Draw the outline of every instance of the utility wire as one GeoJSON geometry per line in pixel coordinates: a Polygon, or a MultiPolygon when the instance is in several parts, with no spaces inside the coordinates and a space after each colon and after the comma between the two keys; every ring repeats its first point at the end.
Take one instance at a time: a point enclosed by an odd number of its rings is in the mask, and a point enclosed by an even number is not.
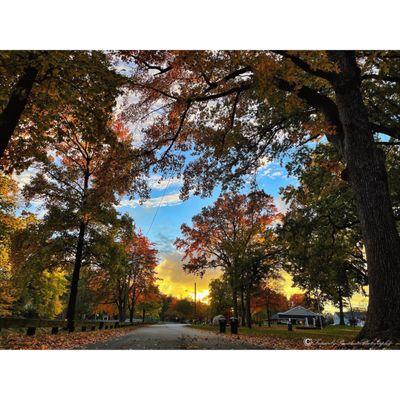
{"type": "Polygon", "coordinates": [[[147,231],[146,235],[147,237],[152,227],[157,215],[163,201],[167,190],[171,181],[172,177],[172,175],[171,175],[168,180],[167,183],[166,187],[165,187],[159,203],[154,214],[150,225],[147,231]]]}
{"type": "MultiPolygon", "coordinates": [[[[164,190],[159,203],[157,207],[156,211],[153,217],[150,225],[147,231],[146,235],[147,237],[152,227],[157,216],[159,210],[163,201],[167,190],[173,177],[173,173],[172,172],[168,179],[167,184],[164,190]]],[[[182,154],[182,150],[179,150],[178,157],[182,154]]]]}

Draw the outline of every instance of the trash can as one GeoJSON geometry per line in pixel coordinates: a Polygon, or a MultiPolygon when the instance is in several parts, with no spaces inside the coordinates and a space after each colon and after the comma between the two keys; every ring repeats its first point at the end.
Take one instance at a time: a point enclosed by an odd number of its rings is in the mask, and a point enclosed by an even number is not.
{"type": "Polygon", "coordinates": [[[230,326],[231,334],[238,334],[238,318],[233,317],[231,318],[230,319],[230,326]]]}
{"type": "Polygon", "coordinates": [[[292,331],[292,324],[291,320],[289,320],[287,325],[288,327],[288,331],[292,331]]]}
{"type": "Polygon", "coordinates": [[[226,332],[226,328],[227,322],[225,318],[220,318],[218,322],[219,322],[219,331],[220,333],[224,333],[226,332]]]}

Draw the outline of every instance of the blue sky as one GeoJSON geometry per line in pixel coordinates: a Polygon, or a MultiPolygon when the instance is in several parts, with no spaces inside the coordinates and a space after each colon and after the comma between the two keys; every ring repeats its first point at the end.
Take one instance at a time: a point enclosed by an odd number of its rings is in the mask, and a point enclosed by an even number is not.
{"type": "MultiPolygon", "coordinates": [[[[138,200],[125,199],[121,202],[122,206],[117,209],[122,213],[127,213],[133,217],[137,228],[142,230],[156,246],[159,252],[159,261],[158,272],[161,291],[181,297],[192,296],[192,286],[196,280],[199,298],[205,297],[208,292],[208,282],[219,275],[219,271],[210,271],[201,279],[185,274],[182,269],[182,261],[173,244],[175,239],[180,235],[180,226],[184,223],[191,224],[192,217],[201,211],[202,207],[210,205],[215,201],[221,191],[217,187],[214,191],[213,195],[207,198],[201,198],[197,196],[192,196],[186,201],[179,200],[179,191],[181,187],[180,179],[172,178],[167,186],[168,181],[158,181],[157,176],[151,176],[150,185],[152,187],[150,200],[139,206],[138,200]]],[[[288,177],[284,167],[280,166],[278,162],[270,162],[261,167],[257,174],[257,181],[259,188],[274,197],[276,205],[280,211],[284,210],[285,204],[279,197],[279,189],[290,184],[296,184],[296,178],[288,177]]],[[[249,188],[244,187],[244,191],[249,188]]]]}
{"type": "MultiPolygon", "coordinates": [[[[195,215],[200,212],[202,207],[210,205],[215,201],[219,194],[219,189],[214,190],[213,195],[207,198],[201,198],[197,196],[193,196],[184,202],[179,199],[180,182],[176,179],[171,182],[165,190],[164,186],[169,182],[163,181],[151,189],[151,199],[143,205],[139,205],[137,201],[127,201],[122,204],[131,203],[118,208],[120,212],[130,214],[134,219],[137,227],[141,229],[144,234],[148,234],[149,238],[160,246],[160,250],[166,248],[168,237],[170,242],[170,249],[172,249],[172,243],[179,234],[181,224],[186,223],[190,224],[191,218],[195,215]],[[149,230],[154,217],[154,221],[149,232],[149,230]]],[[[282,208],[282,203],[278,200],[280,187],[296,183],[296,179],[292,177],[288,177],[285,169],[275,162],[273,162],[261,169],[257,179],[258,186],[277,200],[277,206],[282,208]]]]}

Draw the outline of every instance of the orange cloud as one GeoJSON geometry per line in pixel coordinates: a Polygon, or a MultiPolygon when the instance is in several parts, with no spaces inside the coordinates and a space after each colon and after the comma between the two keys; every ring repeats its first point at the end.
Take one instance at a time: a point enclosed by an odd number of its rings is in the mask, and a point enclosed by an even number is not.
{"type": "Polygon", "coordinates": [[[156,270],[159,278],[158,285],[161,292],[181,298],[189,297],[190,298],[194,298],[194,284],[196,281],[197,291],[197,300],[208,301],[207,297],[209,293],[208,287],[211,280],[218,278],[222,273],[218,270],[208,270],[202,278],[192,274],[188,274],[183,271],[181,256],[177,253],[169,253],[163,255],[163,259],[157,267],[156,270]]]}
{"type": "MultiPolygon", "coordinates": [[[[203,301],[208,302],[209,286],[210,281],[221,276],[221,270],[208,270],[202,278],[192,274],[188,274],[183,271],[181,258],[178,252],[163,253],[162,260],[156,268],[159,280],[158,285],[161,292],[170,295],[180,298],[194,298],[194,284],[196,281],[197,289],[197,299],[203,301]]],[[[287,272],[283,271],[281,275],[282,280],[277,281],[280,290],[288,298],[295,293],[303,293],[301,289],[293,285],[292,277],[287,272]]],[[[353,307],[359,307],[365,309],[368,303],[368,298],[360,294],[356,294],[352,297],[351,302],[353,307]]],[[[331,304],[326,304],[323,311],[333,313],[337,309],[331,304]]]]}

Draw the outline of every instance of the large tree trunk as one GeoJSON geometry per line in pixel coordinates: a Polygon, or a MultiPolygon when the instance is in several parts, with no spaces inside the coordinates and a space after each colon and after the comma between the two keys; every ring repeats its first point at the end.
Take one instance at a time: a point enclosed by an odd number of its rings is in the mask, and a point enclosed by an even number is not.
{"type": "Polygon", "coordinates": [[[75,329],[75,312],[78,290],[78,286],[82,261],[84,242],[84,237],[86,228],[86,224],[81,221],[80,225],[78,238],[75,259],[74,268],[71,283],[69,300],[67,312],[67,328],[69,332],[73,332],[75,329]]]}
{"type": "Polygon", "coordinates": [[[383,152],[377,148],[368,119],[368,114],[361,95],[360,84],[360,72],[357,66],[353,52],[335,52],[334,55],[341,69],[341,79],[334,85],[337,105],[344,135],[343,151],[349,181],[352,188],[360,219],[366,252],[368,268],[369,286],[369,303],[366,323],[358,338],[375,339],[400,339],[400,240],[395,223],[390,196],[383,152]]]}
{"type": "Polygon", "coordinates": [[[38,69],[30,66],[25,69],[12,90],[8,103],[0,115],[0,159],[3,158],[6,149],[16,128],[27,103],[34,83],[38,74],[38,69]]]}

